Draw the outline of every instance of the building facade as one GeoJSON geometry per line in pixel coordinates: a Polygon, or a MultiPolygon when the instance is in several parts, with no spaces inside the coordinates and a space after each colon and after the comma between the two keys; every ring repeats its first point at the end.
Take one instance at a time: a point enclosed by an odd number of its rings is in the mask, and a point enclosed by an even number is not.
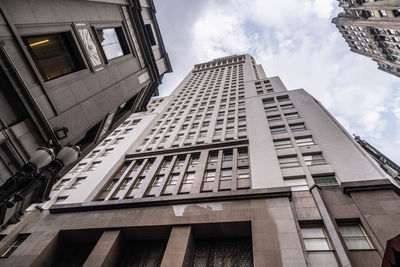
{"type": "Polygon", "coordinates": [[[400,229],[399,191],[390,178],[318,101],[302,89],[288,91],[278,77],[267,77],[262,68],[249,54],[222,58],[196,65],[170,96],[151,100],[147,112],[132,116],[106,139],[109,143],[99,146],[54,186],[51,201],[27,213],[21,222],[4,230],[0,243],[1,263],[5,266],[64,266],[74,264],[88,266],[379,266],[382,261],[387,241],[395,237],[400,229]],[[144,129],[140,135],[131,135],[136,126],[144,129]]]}
{"type": "Polygon", "coordinates": [[[339,0],[339,6],[345,10],[336,16],[332,21],[336,26],[349,46],[352,52],[369,57],[377,63],[378,69],[394,75],[400,78],[400,3],[396,1],[360,0],[339,0]]]}
{"type": "Polygon", "coordinates": [[[158,87],[164,74],[172,70],[156,20],[154,6],[152,0],[86,1],[67,0],[13,1],[0,2],[0,77],[1,81],[0,104],[0,180],[1,184],[24,164],[39,146],[54,148],[55,152],[67,144],[79,145],[84,156],[133,112],[144,111],[151,96],[158,94],[158,87]]]}

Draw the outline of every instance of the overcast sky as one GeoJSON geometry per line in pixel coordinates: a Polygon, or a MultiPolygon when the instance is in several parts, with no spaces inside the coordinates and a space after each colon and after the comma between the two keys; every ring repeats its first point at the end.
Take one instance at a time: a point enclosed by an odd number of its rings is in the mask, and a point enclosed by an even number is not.
{"type": "Polygon", "coordinates": [[[254,0],[250,1],[236,0],[217,1],[213,0],[154,0],[157,12],[157,17],[165,45],[174,71],[166,75],[160,88],[160,95],[168,95],[185,77],[195,64],[216,58],[235,54],[248,53],[254,56],[257,62],[262,64],[267,76],[279,76],[288,89],[303,88],[320,101],[351,134],[357,134],[380,150],[397,163],[400,164],[400,79],[377,69],[377,64],[368,58],[352,53],[334,25],[330,21],[341,11],[336,0],[304,0],[300,1],[286,0],[254,0]]]}

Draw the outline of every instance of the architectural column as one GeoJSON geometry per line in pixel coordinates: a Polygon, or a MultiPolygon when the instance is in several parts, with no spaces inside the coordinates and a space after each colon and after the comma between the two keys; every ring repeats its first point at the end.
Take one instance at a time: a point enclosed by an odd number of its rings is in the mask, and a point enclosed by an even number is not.
{"type": "Polygon", "coordinates": [[[183,267],[190,266],[190,257],[193,245],[193,238],[191,228],[191,226],[175,226],[172,230],[167,245],[161,265],[161,267],[172,267],[181,266],[183,267]]]}
{"type": "Polygon", "coordinates": [[[121,240],[121,236],[120,231],[107,231],[104,232],[94,248],[85,262],[83,266],[86,267],[109,267],[116,266],[118,259],[118,253],[120,249],[121,240]]]}

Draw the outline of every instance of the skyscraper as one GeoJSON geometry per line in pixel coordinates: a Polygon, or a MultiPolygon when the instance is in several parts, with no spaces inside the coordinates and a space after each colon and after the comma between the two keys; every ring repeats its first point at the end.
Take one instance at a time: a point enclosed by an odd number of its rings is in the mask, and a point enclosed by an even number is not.
{"type": "Polygon", "coordinates": [[[357,0],[339,0],[339,6],[345,10],[332,20],[337,27],[345,40],[348,44],[352,52],[369,57],[377,63],[379,69],[394,75],[400,77],[400,4],[396,1],[379,1],[357,0]]]}
{"type": "Polygon", "coordinates": [[[196,65],[169,97],[152,99],[147,112],[132,116],[106,139],[109,143],[99,146],[55,185],[50,202],[41,213],[34,209],[25,216],[27,222],[5,230],[0,245],[0,252],[5,257],[4,264],[25,266],[32,265],[83,264],[96,266],[240,266],[379,266],[383,257],[386,241],[395,237],[399,229],[399,191],[387,175],[318,101],[302,89],[288,91],[278,77],[267,77],[262,67],[249,54],[220,58],[196,65]],[[144,130],[136,135],[126,131],[137,127],[144,130]]]}

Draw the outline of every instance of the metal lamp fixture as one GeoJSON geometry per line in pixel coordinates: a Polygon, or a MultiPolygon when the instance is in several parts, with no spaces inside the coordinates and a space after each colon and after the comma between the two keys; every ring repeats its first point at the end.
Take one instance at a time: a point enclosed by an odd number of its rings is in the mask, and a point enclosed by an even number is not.
{"type": "Polygon", "coordinates": [[[7,180],[0,188],[0,202],[1,206],[0,217],[0,224],[4,221],[5,214],[6,209],[12,207],[18,202],[23,201],[21,205],[21,209],[28,207],[32,203],[47,200],[52,187],[59,178],[59,173],[64,166],[68,166],[78,159],[80,152],[79,147],[67,145],[60,150],[56,157],[55,156],[52,149],[42,147],[37,149],[30,159],[28,163],[24,165],[22,172],[18,172],[7,180]]]}

